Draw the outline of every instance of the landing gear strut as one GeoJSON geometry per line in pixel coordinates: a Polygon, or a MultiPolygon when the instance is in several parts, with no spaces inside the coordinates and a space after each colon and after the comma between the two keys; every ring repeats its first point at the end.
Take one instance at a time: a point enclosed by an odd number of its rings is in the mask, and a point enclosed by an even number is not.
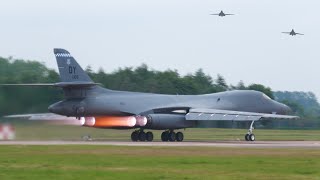
{"type": "Polygon", "coordinates": [[[133,132],[132,132],[131,136],[131,140],[134,141],[153,141],[153,134],[152,132],[148,132],[146,133],[142,130],[138,130],[133,132]]]}
{"type": "Polygon", "coordinates": [[[164,141],[169,141],[173,142],[176,141],[180,142],[183,141],[184,137],[183,133],[182,132],[178,132],[176,133],[172,130],[168,131],[164,131],[161,135],[161,140],[164,141]]]}
{"type": "Polygon", "coordinates": [[[254,126],[253,128],[254,121],[252,121],[249,129],[246,135],[245,136],[245,140],[248,141],[255,141],[255,136],[253,133],[254,126]]]}

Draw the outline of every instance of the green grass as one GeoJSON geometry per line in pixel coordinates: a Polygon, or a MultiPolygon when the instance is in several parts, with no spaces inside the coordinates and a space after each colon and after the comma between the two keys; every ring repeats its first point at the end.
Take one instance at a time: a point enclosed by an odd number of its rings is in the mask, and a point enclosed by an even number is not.
{"type": "Polygon", "coordinates": [[[236,179],[280,179],[287,180],[298,179],[320,179],[320,153],[319,149],[266,149],[233,148],[189,147],[138,147],[94,146],[73,145],[45,146],[10,146],[4,145],[0,147],[0,180],[13,179],[35,180],[50,179],[74,179],[78,180],[83,179],[236,179]]]}
{"type": "MultiPolygon", "coordinates": [[[[65,125],[55,125],[38,122],[35,122],[23,120],[9,120],[14,126],[16,130],[16,139],[19,140],[81,140],[81,137],[85,135],[90,135],[95,140],[130,140],[130,135],[133,130],[124,130],[104,129],[100,129],[85,127],[65,125]]],[[[185,136],[185,140],[196,141],[209,141],[216,140],[214,141],[233,140],[244,140],[244,136],[248,129],[230,129],[208,128],[203,129],[197,128],[195,129],[190,129],[182,130],[185,136]]],[[[275,130],[255,129],[254,132],[256,136],[257,140],[320,140],[320,130],[275,130]]],[[[160,141],[160,135],[162,131],[153,131],[155,136],[155,140],[160,141]]]]}
{"type": "MultiPolygon", "coordinates": [[[[228,148],[206,147],[138,147],[112,146],[58,145],[44,146],[0,145],[0,180],[13,179],[33,180],[44,179],[130,179],[254,179],[320,179],[320,149],[284,148],[228,148]]],[[[17,140],[81,140],[82,135],[91,135],[94,140],[128,140],[132,130],[122,130],[98,129],[83,127],[54,125],[20,120],[21,121],[9,121],[15,126],[17,140]]],[[[193,141],[230,140],[243,140],[243,136],[247,130],[243,129],[213,129],[188,129],[184,131],[185,139],[193,141]]],[[[314,130],[269,130],[255,129],[257,140],[320,140],[320,131],[314,130]]],[[[154,131],[156,140],[159,140],[161,131],[154,131]]]]}

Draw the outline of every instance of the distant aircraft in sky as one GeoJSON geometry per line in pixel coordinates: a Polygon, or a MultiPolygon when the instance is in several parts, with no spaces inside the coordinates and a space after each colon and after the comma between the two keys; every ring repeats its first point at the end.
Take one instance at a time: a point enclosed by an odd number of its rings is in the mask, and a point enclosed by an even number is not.
{"type": "Polygon", "coordinates": [[[254,141],[253,126],[254,122],[267,119],[295,119],[298,117],[288,115],[291,111],[289,107],[273,100],[261,92],[248,90],[229,91],[217,93],[198,95],[171,95],[148,93],[122,91],[118,91],[102,88],[98,83],[94,83],[69,52],[63,49],[53,49],[57,62],[61,81],[56,83],[48,84],[1,84],[5,85],[40,86],[51,86],[61,88],[64,93],[64,99],[49,106],[48,110],[52,113],[40,114],[30,114],[25,116],[31,119],[36,119],[40,117],[46,117],[50,119],[55,119],[71,117],[75,120],[78,119],[83,126],[98,128],[137,129],[132,132],[131,137],[132,141],[153,141],[153,135],[152,131],[144,132],[148,129],[155,130],[164,130],[161,136],[161,141],[183,141],[184,137],[183,132],[174,132],[178,129],[192,128],[199,127],[199,123],[203,121],[247,121],[251,122],[250,128],[245,136],[246,141],[254,141]]]}
{"type": "Polygon", "coordinates": [[[299,35],[303,35],[305,34],[297,33],[295,32],[293,28],[290,32],[282,32],[282,33],[291,35],[292,36],[299,35]]]}
{"type": "Polygon", "coordinates": [[[220,13],[216,14],[209,14],[212,15],[217,15],[221,17],[223,17],[229,15],[236,15],[234,14],[228,14],[224,13],[221,9],[220,13]]]}

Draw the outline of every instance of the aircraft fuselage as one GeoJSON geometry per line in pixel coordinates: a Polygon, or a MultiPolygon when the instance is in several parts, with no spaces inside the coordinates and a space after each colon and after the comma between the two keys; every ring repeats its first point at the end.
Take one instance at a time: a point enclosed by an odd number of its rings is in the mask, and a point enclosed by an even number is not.
{"type": "Polygon", "coordinates": [[[48,108],[50,112],[62,115],[78,117],[95,116],[106,116],[110,115],[114,116],[137,115],[141,115],[153,113],[169,113],[176,110],[185,110],[186,112],[191,108],[204,108],[230,110],[251,112],[266,113],[287,114],[290,109],[285,105],[272,100],[262,93],[261,92],[245,90],[229,91],[217,93],[200,95],[170,95],[146,93],[142,93],[121,91],[113,91],[104,89],[99,87],[96,87],[92,89],[87,89],[84,97],[66,98],[68,99],[55,103],[48,108]],[[97,93],[97,88],[100,90],[97,93]]]}

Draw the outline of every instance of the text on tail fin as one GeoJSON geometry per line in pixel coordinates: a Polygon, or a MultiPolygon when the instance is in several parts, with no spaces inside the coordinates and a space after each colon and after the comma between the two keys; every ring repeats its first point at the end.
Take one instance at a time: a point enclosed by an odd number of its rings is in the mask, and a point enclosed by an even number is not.
{"type": "Polygon", "coordinates": [[[56,48],[55,47],[54,52],[57,62],[59,71],[61,82],[93,82],[89,76],[87,74],[76,61],[70,53],[66,50],[58,48],[56,48]]]}

